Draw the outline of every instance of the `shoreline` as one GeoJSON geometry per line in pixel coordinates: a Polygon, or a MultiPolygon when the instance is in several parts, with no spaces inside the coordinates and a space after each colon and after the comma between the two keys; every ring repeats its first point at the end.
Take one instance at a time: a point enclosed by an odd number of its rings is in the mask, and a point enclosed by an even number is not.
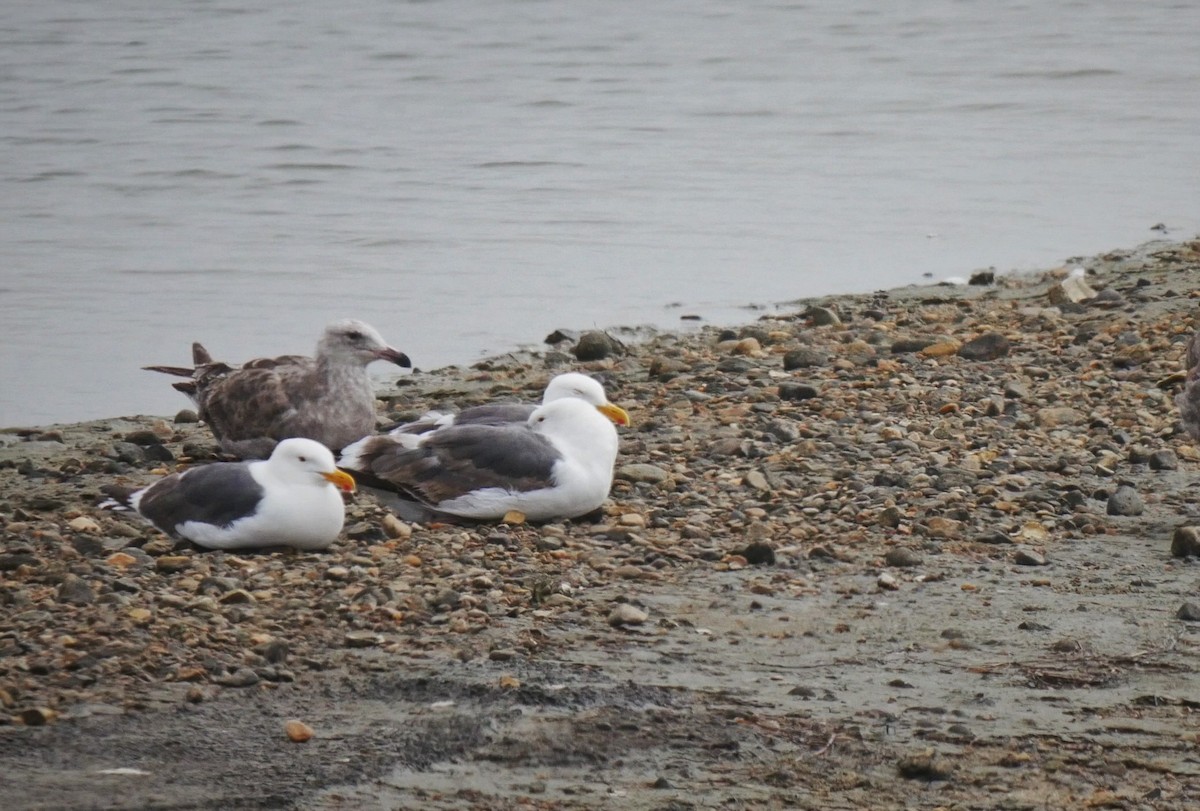
{"type": "Polygon", "coordinates": [[[349,505],[345,534],[327,553],[208,553],[91,506],[100,483],[150,481],[178,463],[215,458],[215,444],[202,426],[161,417],[112,418],[34,428],[0,443],[0,758],[16,808],[90,808],[99,790],[118,808],[350,807],[655,809],[703,798],[721,806],[906,808],[1193,807],[1200,802],[1196,696],[1200,624],[1179,613],[1200,599],[1196,558],[1171,556],[1175,527],[1200,523],[1194,488],[1200,452],[1180,429],[1171,386],[1196,318],[1200,240],[1148,244],[1081,260],[1090,289],[1068,280],[1068,268],[999,276],[994,286],[922,285],[875,293],[797,299],[795,312],[733,326],[660,333],[608,357],[581,363],[563,346],[431,371],[382,393],[381,421],[513,395],[535,399],[549,376],[571,367],[603,376],[611,400],[630,411],[611,497],[598,518],[544,525],[417,526],[397,521],[363,495],[349,505]],[[285,722],[300,719],[315,733],[306,744],[288,738],[285,722]]]}

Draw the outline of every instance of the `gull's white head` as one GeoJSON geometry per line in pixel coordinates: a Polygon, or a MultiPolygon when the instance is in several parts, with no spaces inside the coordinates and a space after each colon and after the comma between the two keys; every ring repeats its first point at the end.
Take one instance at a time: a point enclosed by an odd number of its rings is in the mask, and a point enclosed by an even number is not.
{"type": "Polygon", "coordinates": [[[548,384],[543,397],[543,405],[568,398],[580,400],[592,406],[618,425],[630,426],[630,419],[628,413],[618,406],[611,404],[601,383],[588,375],[576,372],[572,372],[556,376],[548,384]]]}
{"type": "Polygon", "coordinates": [[[303,438],[290,438],[282,441],[275,447],[267,463],[274,476],[281,481],[294,484],[330,484],[346,492],[353,492],[355,488],[354,480],[350,475],[338,469],[331,451],[319,442],[303,438]]]}

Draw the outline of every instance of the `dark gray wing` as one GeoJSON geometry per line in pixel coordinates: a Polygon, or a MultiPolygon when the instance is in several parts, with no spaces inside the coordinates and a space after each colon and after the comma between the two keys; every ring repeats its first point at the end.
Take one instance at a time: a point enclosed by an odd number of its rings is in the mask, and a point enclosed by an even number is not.
{"type": "Polygon", "coordinates": [[[432,506],[479,489],[497,487],[515,491],[528,491],[553,486],[552,469],[561,456],[548,439],[522,424],[501,426],[481,425],[452,426],[430,435],[417,448],[405,449],[386,437],[377,437],[367,442],[359,456],[365,469],[372,479],[384,481],[401,492],[409,493],[432,506]]]}
{"type": "Polygon", "coordinates": [[[262,486],[250,474],[247,463],[215,463],[168,476],[149,487],[143,495],[137,511],[162,531],[177,537],[176,526],[186,522],[201,522],[223,527],[254,513],[264,493],[262,486]]]}
{"type": "MultiPolygon", "coordinates": [[[[518,424],[526,422],[537,406],[531,404],[509,403],[482,405],[466,408],[454,416],[453,426],[476,425],[499,425],[518,424]]],[[[423,419],[399,426],[395,430],[401,433],[417,435],[423,434],[439,428],[438,421],[423,419]]]]}

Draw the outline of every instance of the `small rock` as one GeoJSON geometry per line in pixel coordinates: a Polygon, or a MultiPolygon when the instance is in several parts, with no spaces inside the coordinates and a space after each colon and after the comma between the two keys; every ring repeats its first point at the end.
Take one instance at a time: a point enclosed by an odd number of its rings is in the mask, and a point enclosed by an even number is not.
{"type": "Polygon", "coordinates": [[[839,316],[832,309],[824,307],[812,306],[807,309],[804,313],[804,317],[810,320],[814,326],[833,326],[840,325],[842,322],[839,316]]]}
{"type": "Polygon", "coordinates": [[[732,353],[739,355],[755,355],[761,352],[762,348],[760,343],[756,338],[750,337],[740,339],[732,348],[732,353]]]}
{"type": "Polygon", "coordinates": [[[615,354],[620,354],[621,345],[606,333],[601,331],[590,331],[582,334],[572,351],[579,361],[589,361],[600,360],[615,354]]]}
{"type": "Polygon", "coordinates": [[[900,584],[894,576],[887,572],[882,572],[877,579],[877,585],[880,590],[885,590],[894,591],[900,589],[900,584]]]}
{"type": "Polygon", "coordinates": [[[349,631],[344,636],[344,645],[349,648],[362,648],[375,647],[383,642],[383,638],[377,634],[367,631],[349,631]]]}
{"type": "Polygon", "coordinates": [[[818,397],[820,393],[818,388],[812,385],[796,383],[780,383],[778,390],[778,394],[781,400],[788,401],[802,401],[818,397]]]}
{"type": "Polygon", "coordinates": [[[57,718],[58,713],[51,709],[43,707],[24,709],[17,716],[24,725],[32,727],[43,726],[53,722],[57,718]]]}
{"type": "Polygon", "coordinates": [[[1176,617],[1184,621],[1195,622],[1200,621],[1200,605],[1192,602],[1185,602],[1177,612],[1176,617]]]}
{"type": "Polygon", "coordinates": [[[158,557],[155,561],[155,568],[159,571],[168,573],[172,573],[182,571],[190,566],[192,562],[192,558],[188,556],[179,555],[177,556],[164,556],[158,557]]]}
{"type": "Polygon", "coordinates": [[[1119,516],[1134,516],[1142,514],[1144,510],[1144,502],[1142,498],[1132,486],[1122,485],[1108,498],[1106,510],[1108,515],[1119,516]]]}
{"type": "Polygon", "coordinates": [[[489,653],[489,659],[493,661],[508,661],[517,658],[519,654],[515,649],[507,648],[492,649],[489,653]]]}
{"type": "Polygon", "coordinates": [[[995,360],[1009,354],[1011,347],[1009,340],[1004,336],[995,332],[989,332],[969,341],[958,350],[958,356],[968,360],[982,361],[995,360]]]}
{"type": "Polygon", "coordinates": [[[222,686],[239,688],[252,686],[258,683],[260,678],[255,671],[247,667],[242,667],[231,673],[226,674],[213,679],[214,683],[222,686]]]}
{"type": "Polygon", "coordinates": [[[138,559],[128,553],[122,552],[116,552],[104,560],[107,564],[116,568],[124,569],[137,563],[138,559]]]}
{"type": "Polygon", "coordinates": [[[765,475],[761,472],[757,470],[751,470],[745,475],[744,480],[747,485],[752,488],[759,491],[769,491],[771,487],[765,475]]]}
{"type": "Polygon", "coordinates": [[[615,473],[615,478],[619,480],[650,483],[661,483],[669,477],[669,473],[660,467],[650,464],[630,464],[621,466],[615,473]]]}
{"type": "Polygon", "coordinates": [[[76,605],[91,605],[95,600],[95,595],[88,583],[76,575],[66,574],[61,582],[57,594],[58,602],[76,605]]]}
{"type": "Polygon", "coordinates": [[[901,338],[891,344],[890,351],[894,354],[904,354],[920,352],[937,342],[932,338],[901,338]]]}
{"type": "Polygon", "coordinates": [[[343,566],[336,565],[328,568],[325,572],[324,578],[335,581],[345,581],[350,579],[350,570],[343,566]]]}
{"type": "Polygon", "coordinates": [[[314,736],[314,730],[308,725],[301,721],[293,718],[285,723],[285,733],[291,742],[301,743],[306,742],[314,736]]]}
{"type": "Polygon", "coordinates": [[[962,522],[955,519],[948,518],[941,516],[933,516],[927,520],[925,525],[929,537],[943,539],[954,539],[958,537],[961,531],[962,526],[962,522]]]}
{"type": "Polygon", "coordinates": [[[1039,426],[1050,429],[1083,423],[1086,418],[1082,412],[1069,406],[1056,406],[1038,409],[1036,419],[1039,426]]]}
{"type": "Polygon", "coordinates": [[[1181,526],[1176,529],[1172,540],[1171,551],[1172,556],[1181,558],[1193,556],[1200,557],[1200,527],[1194,526],[1181,526]]]}
{"type": "Polygon", "coordinates": [[[988,286],[994,284],[995,280],[995,273],[992,269],[973,272],[969,278],[968,284],[974,286],[988,286]]]}
{"type": "Polygon", "coordinates": [[[829,362],[829,354],[811,347],[801,347],[786,352],[783,357],[783,367],[785,371],[791,371],[797,369],[824,366],[829,362]]]}
{"type": "Polygon", "coordinates": [[[892,528],[896,528],[900,526],[904,516],[903,512],[897,506],[889,506],[881,511],[878,518],[878,523],[882,526],[892,528]]]}
{"type": "Polygon", "coordinates": [[[87,516],[78,516],[69,522],[68,527],[74,531],[92,534],[98,534],[101,530],[100,525],[93,519],[87,516]]]}
{"type": "Polygon", "coordinates": [[[885,563],[890,566],[901,568],[919,566],[923,561],[922,555],[910,549],[904,548],[895,548],[888,551],[885,556],[885,563]]]}
{"type": "Polygon", "coordinates": [[[762,542],[755,542],[748,545],[743,549],[738,552],[750,565],[774,565],[776,562],[776,556],[774,550],[769,544],[762,542]]]}
{"type": "Polygon", "coordinates": [[[628,603],[619,603],[608,616],[607,621],[610,626],[617,627],[629,625],[640,625],[646,622],[649,617],[648,613],[628,603]]]}
{"type": "Polygon", "coordinates": [[[897,768],[900,775],[905,778],[931,781],[948,779],[953,773],[953,766],[947,761],[930,750],[923,753],[902,758],[897,763],[897,768]]]}
{"type": "Polygon", "coordinates": [[[381,522],[383,528],[388,537],[394,539],[406,539],[411,537],[413,530],[410,524],[402,520],[394,514],[389,513],[384,516],[381,522]]]}
{"type": "Polygon", "coordinates": [[[1178,457],[1174,450],[1164,449],[1152,453],[1149,458],[1149,465],[1152,470],[1159,471],[1170,471],[1177,470],[1179,465],[1178,457]]]}
{"type": "Polygon", "coordinates": [[[182,409],[174,416],[174,422],[178,424],[192,424],[200,422],[196,411],[189,409],[182,409]]]}
{"type": "Polygon", "coordinates": [[[1021,548],[1014,553],[1014,561],[1017,565],[1032,566],[1044,566],[1048,564],[1047,559],[1041,554],[1033,550],[1021,548]]]}

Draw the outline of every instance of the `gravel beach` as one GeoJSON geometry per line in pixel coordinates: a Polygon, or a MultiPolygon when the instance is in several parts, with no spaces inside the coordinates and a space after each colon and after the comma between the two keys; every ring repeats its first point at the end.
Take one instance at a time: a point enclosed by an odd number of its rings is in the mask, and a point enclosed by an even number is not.
{"type": "Polygon", "coordinates": [[[1200,242],[1156,242],[1025,275],[978,274],[972,282],[806,300],[740,328],[709,328],[621,343],[592,334],[464,367],[416,373],[381,394],[380,423],[502,398],[537,400],[549,376],[572,368],[594,373],[629,414],[611,498],[598,514],[559,524],[410,525],[360,493],[350,502],[344,534],[328,552],[213,552],[174,542],[132,518],[95,509],[102,483],[144,484],[183,465],[218,458],[212,435],[186,413],[0,431],[0,779],[5,809],[744,809],[1191,809],[1200,807],[1200,556],[1199,448],[1181,429],[1175,404],[1185,343],[1198,325],[1200,242]]]}

